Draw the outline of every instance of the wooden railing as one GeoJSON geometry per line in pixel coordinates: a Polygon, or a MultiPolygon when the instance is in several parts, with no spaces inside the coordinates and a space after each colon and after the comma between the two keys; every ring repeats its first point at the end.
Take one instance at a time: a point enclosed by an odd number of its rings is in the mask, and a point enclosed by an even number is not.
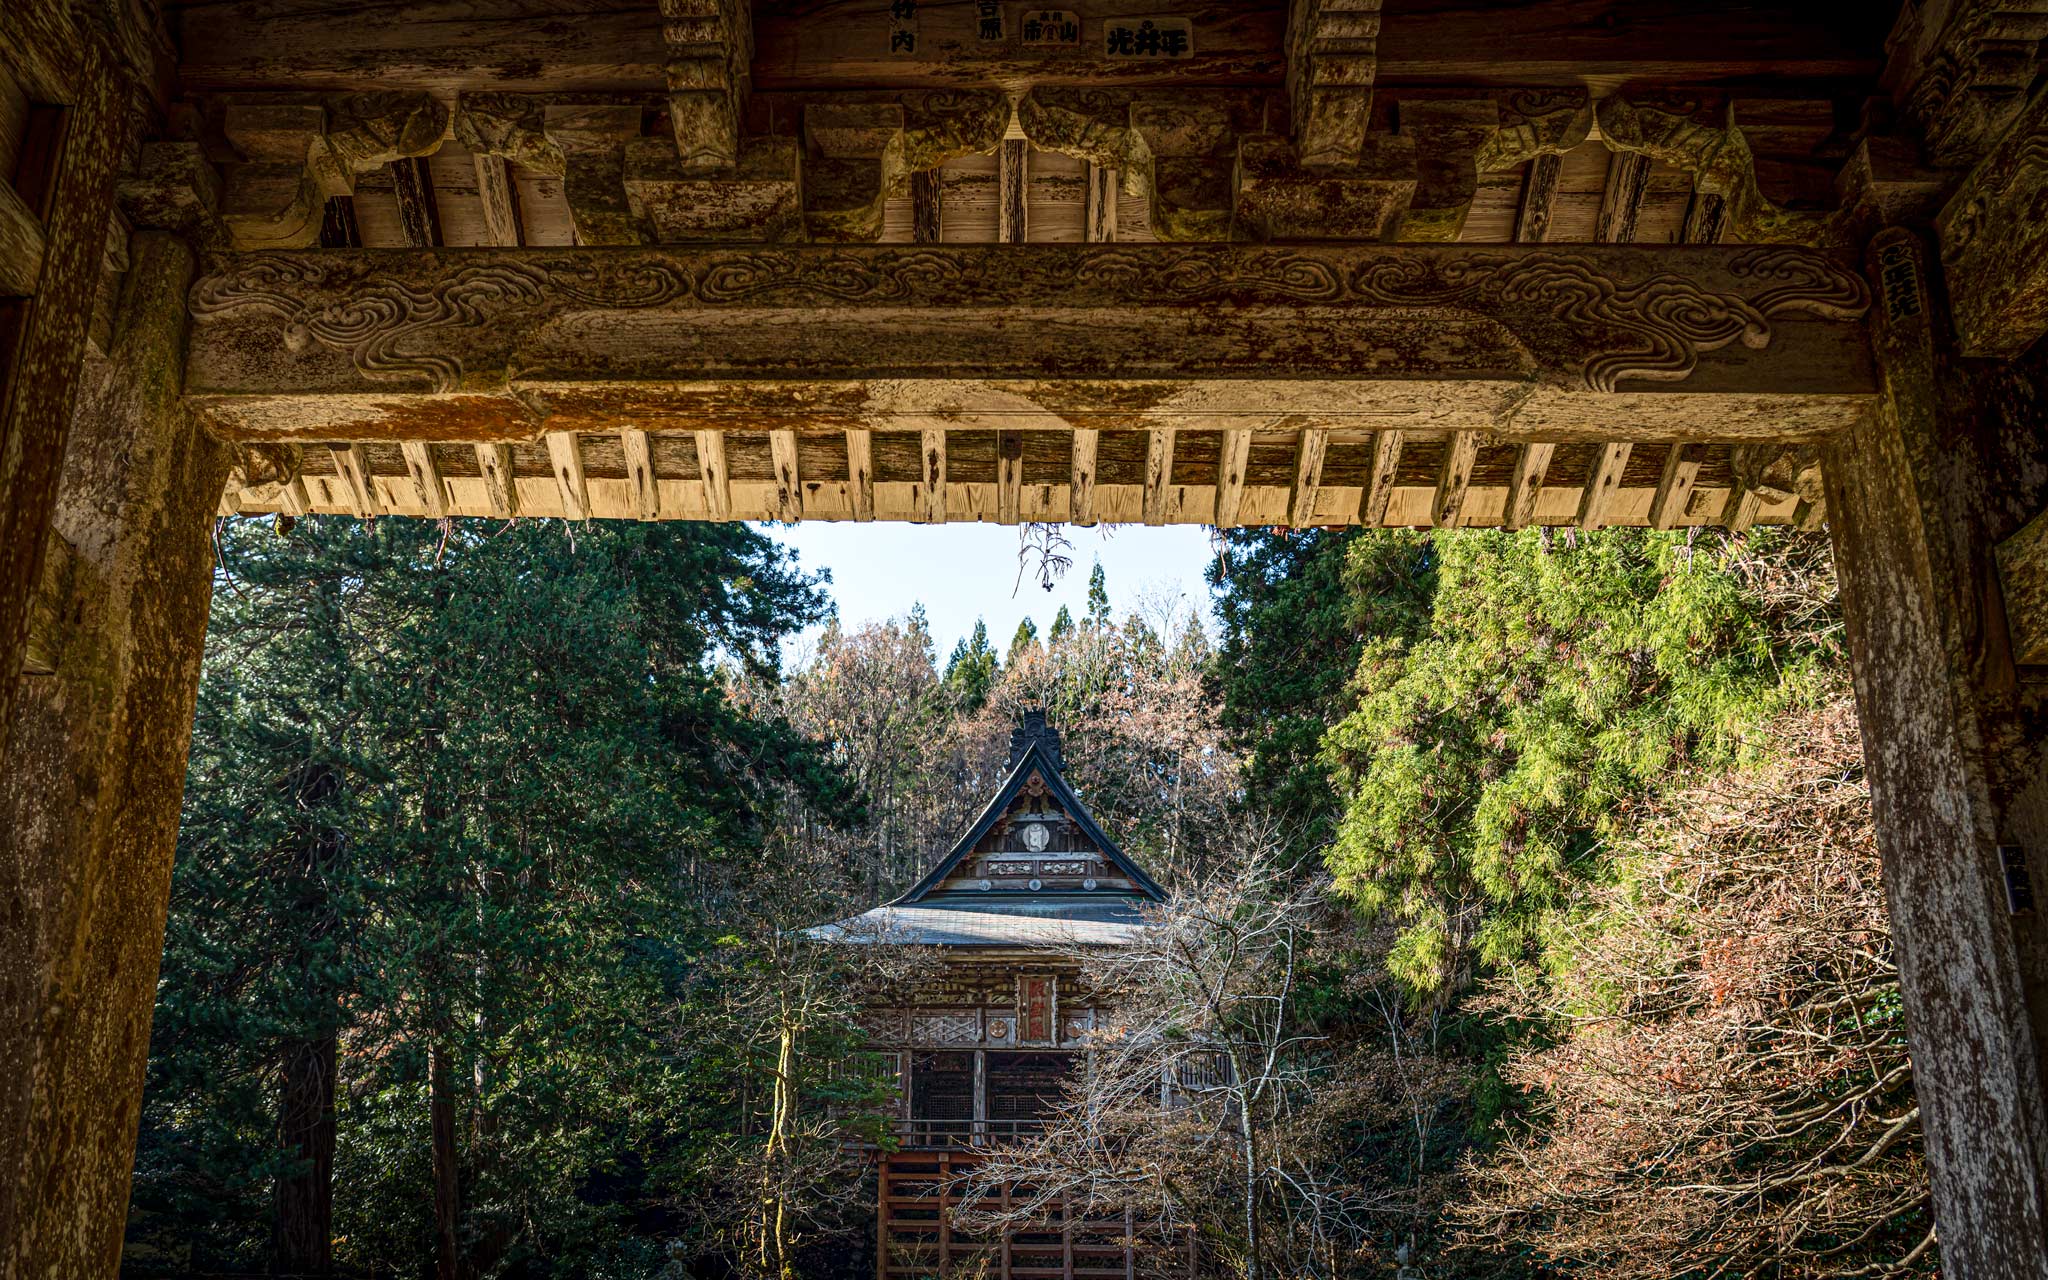
{"type": "MultiPolygon", "coordinates": [[[[945,1280],[953,1276],[1009,1280],[1187,1280],[1195,1274],[1195,1243],[1192,1234],[1165,1241],[1140,1229],[1127,1214],[1113,1217],[1088,1216],[1055,1199],[1030,1229],[980,1235],[956,1228],[955,1212],[963,1203],[960,1178],[981,1159],[963,1150],[900,1151],[883,1156],[878,1166],[878,1280],[945,1280]]],[[[994,1197],[977,1202],[977,1207],[1002,1211],[1031,1193],[1028,1187],[1004,1184],[994,1197]]]]}
{"type": "Polygon", "coordinates": [[[984,1148],[1011,1144],[1021,1139],[1037,1136],[1044,1130],[1044,1122],[1036,1120],[945,1120],[922,1118],[895,1121],[894,1132],[903,1148],[984,1148]]]}

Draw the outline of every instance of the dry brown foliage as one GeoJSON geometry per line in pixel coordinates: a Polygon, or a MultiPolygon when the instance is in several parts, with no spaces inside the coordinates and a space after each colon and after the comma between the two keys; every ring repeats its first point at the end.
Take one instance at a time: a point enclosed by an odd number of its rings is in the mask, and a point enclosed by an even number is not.
{"type": "Polygon", "coordinates": [[[1599,890],[1556,952],[1569,958],[1544,978],[1497,979],[1478,1005],[1493,1016],[1530,1020],[1553,1031],[1550,1044],[1513,1055],[1504,1074],[1540,1101],[1526,1130],[1468,1164],[1469,1191],[1451,1211],[1467,1245],[1595,1269],[1607,1277],[1932,1275],[1936,1263],[1919,1126],[1854,709],[1845,695],[1821,708],[1785,715],[1770,725],[1769,763],[1652,800],[1618,826],[1631,833],[1617,853],[1618,881],[1599,890]]]}

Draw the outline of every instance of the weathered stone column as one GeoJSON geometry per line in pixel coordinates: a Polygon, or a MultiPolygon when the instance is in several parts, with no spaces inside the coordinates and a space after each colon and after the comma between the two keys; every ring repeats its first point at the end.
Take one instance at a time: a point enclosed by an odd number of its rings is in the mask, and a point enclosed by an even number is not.
{"type": "Polygon", "coordinates": [[[0,776],[0,1275],[63,1278],[112,1276],[119,1257],[211,580],[210,521],[228,470],[227,450],[202,433],[180,399],[192,252],[170,234],[136,235],[108,360],[89,360],[62,467],[50,547],[68,563],[51,674],[21,676],[0,776]]]}
{"type": "Polygon", "coordinates": [[[1879,300],[1872,328],[1885,394],[1867,422],[1830,447],[1824,466],[1860,713],[1946,1274],[1966,1280],[2040,1280],[2048,1275],[2048,1088],[2044,1088],[2044,995],[2048,995],[2042,920],[2016,881],[2010,894],[2002,847],[2022,849],[2042,891],[2048,888],[2048,669],[2016,664],[2013,633],[2048,625],[2048,617],[2027,615],[2000,579],[1993,550],[2041,510],[2048,488],[2048,354],[2040,346],[2017,362],[1961,360],[1926,244],[1913,232],[1891,227],[1871,240],[1867,267],[1879,300]]]}

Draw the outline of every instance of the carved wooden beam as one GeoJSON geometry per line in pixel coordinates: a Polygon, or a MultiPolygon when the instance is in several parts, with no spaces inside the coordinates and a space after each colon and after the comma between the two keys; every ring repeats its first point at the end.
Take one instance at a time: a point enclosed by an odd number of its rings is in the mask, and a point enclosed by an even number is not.
{"type": "Polygon", "coordinates": [[[491,443],[474,445],[488,513],[497,518],[511,518],[521,513],[514,469],[512,448],[509,444],[491,443]]]}
{"type": "Polygon", "coordinates": [[[1596,115],[1604,139],[1618,151],[1639,153],[1692,174],[1698,192],[1724,200],[1723,214],[1733,237],[1746,242],[1818,245],[1846,243],[1847,231],[1840,221],[1820,212],[1779,209],[1758,188],[1755,156],[1737,120],[1733,103],[1615,95],[1599,102],[1596,115]]]}
{"type": "Polygon", "coordinates": [[[405,441],[400,446],[419,501],[427,515],[438,518],[449,514],[446,486],[429,444],[415,441],[405,441]]]}
{"type": "Polygon", "coordinates": [[[351,513],[363,518],[382,514],[385,508],[373,485],[371,474],[363,449],[357,445],[332,445],[330,451],[332,464],[344,487],[344,500],[351,513]]]}
{"type": "Polygon", "coordinates": [[[2044,41],[2048,41],[2048,4],[2040,0],[1949,0],[1945,3],[1920,2],[1902,6],[1888,45],[1884,81],[1905,120],[1920,133],[1927,162],[1941,168],[1960,168],[1976,164],[1996,146],[2025,106],[2038,79],[2044,41]]]}
{"type": "Polygon", "coordinates": [[[215,256],[193,290],[187,397],[225,438],[511,441],[549,430],[614,430],[622,414],[649,431],[714,430],[745,422],[782,429],[917,429],[941,413],[952,426],[1230,430],[1263,424],[1281,395],[1304,426],[1368,430],[1401,418],[1433,430],[1485,430],[1516,439],[1814,439],[1855,421],[1875,392],[1862,326],[1863,278],[1826,253],[1770,247],[1024,246],[758,250],[421,250],[215,256]]]}
{"type": "Polygon", "coordinates": [[[214,104],[222,137],[239,155],[224,167],[220,215],[236,246],[244,248],[289,248],[309,246],[319,238],[321,214],[329,197],[353,195],[358,175],[397,160],[428,154],[439,147],[448,119],[447,108],[424,92],[381,92],[288,101],[228,99],[214,104]]]}

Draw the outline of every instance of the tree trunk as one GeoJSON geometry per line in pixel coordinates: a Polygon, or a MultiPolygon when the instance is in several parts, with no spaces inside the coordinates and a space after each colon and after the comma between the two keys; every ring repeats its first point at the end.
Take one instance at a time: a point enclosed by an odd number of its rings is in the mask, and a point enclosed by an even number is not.
{"type": "Polygon", "coordinates": [[[445,1049],[437,1044],[430,1051],[430,1106],[436,1246],[436,1280],[463,1280],[464,1270],[460,1242],[460,1202],[454,1101],[449,1079],[450,1071],[445,1049]]]}
{"type": "Polygon", "coordinates": [[[272,1269],[275,1274],[325,1276],[332,1271],[332,1177],[336,1135],[335,1105],[338,1052],[339,996],[319,975],[323,966],[320,946],[332,933],[335,922],[327,884],[341,848],[341,835],[325,822],[325,811],[341,790],[338,770],[325,761],[308,761],[291,784],[300,811],[313,814],[319,827],[307,835],[303,863],[297,868],[301,891],[291,906],[299,943],[298,966],[312,1012],[304,1038],[286,1044],[281,1052],[277,1134],[280,1149],[297,1167],[276,1179],[272,1269]]]}

